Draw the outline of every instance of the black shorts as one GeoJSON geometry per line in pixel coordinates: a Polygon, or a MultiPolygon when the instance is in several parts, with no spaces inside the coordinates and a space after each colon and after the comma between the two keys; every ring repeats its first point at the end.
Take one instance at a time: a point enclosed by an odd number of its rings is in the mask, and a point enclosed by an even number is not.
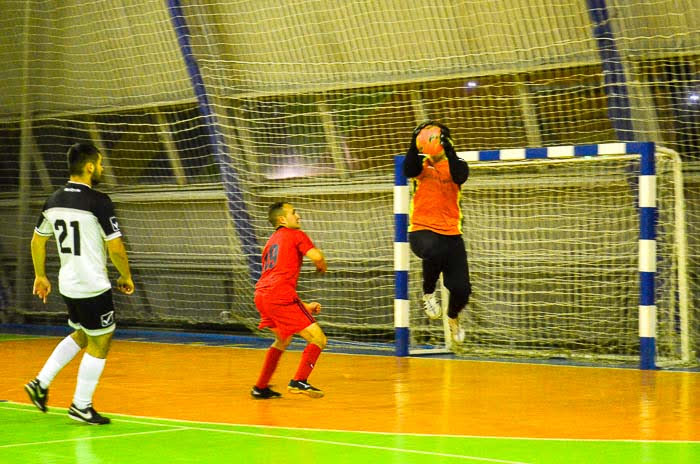
{"type": "Polygon", "coordinates": [[[111,289],[99,295],[94,297],[78,299],[62,296],[68,308],[69,317],[68,324],[73,328],[77,330],[82,330],[87,334],[91,336],[97,336],[109,333],[115,330],[115,313],[111,289]]]}

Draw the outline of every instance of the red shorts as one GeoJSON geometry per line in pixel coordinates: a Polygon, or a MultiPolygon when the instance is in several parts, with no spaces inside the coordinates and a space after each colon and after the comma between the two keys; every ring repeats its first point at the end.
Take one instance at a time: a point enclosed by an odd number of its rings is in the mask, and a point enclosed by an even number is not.
{"type": "Polygon", "coordinates": [[[314,318],[304,307],[301,301],[297,299],[290,303],[280,303],[273,301],[265,295],[260,293],[256,293],[254,301],[257,309],[261,316],[261,320],[258,326],[259,329],[270,328],[281,338],[286,338],[299,332],[316,322],[314,318]]]}

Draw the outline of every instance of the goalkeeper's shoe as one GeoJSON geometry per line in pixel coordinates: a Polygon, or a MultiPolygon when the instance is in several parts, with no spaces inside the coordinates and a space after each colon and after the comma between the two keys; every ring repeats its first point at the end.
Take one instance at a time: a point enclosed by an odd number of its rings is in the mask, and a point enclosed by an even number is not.
{"type": "Polygon", "coordinates": [[[455,343],[460,344],[464,342],[466,335],[464,330],[459,323],[459,319],[448,319],[449,321],[450,330],[452,339],[455,343]]]}
{"type": "Polygon", "coordinates": [[[423,300],[424,310],[426,314],[429,318],[434,320],[440,318],[442,312],[441,307],[434,293],[429,294],[423,294],[423,300]]]}
{"type": "Polygon", "coordinates": [[[47,408],[46,404],[48,399],[48,388],[45,389],[41,387],[38,379],[34,379],[25,385],[24,388],[33,404],[42,412],[47,412],[47,408]]]}
{"type": "Polygon", "coordinates": [[[269,387],[261,388],[256,387],[258,386],[253,386],[251,390],[251,396],[255,399],[271,399],[280,398],[282,395],[279,393],[270,389],[269,387]]]}
{"type": "Polygon", "coordinates": [[[288,392],[296,394],[304,394],[312,398],[320,398],[324,396],[323,391],[311,385],[304,380],[290,380],[288,387],[288,392]]]}
{"type": "Polygon", "coordinates": [[[68,411],[69,418],[79,421],[87,423],[93,425],[105,425],[110,423],[111,421],[109,418],[102,416],[90,405],[83,409],[78,408],[73,402],[68,411]]]}

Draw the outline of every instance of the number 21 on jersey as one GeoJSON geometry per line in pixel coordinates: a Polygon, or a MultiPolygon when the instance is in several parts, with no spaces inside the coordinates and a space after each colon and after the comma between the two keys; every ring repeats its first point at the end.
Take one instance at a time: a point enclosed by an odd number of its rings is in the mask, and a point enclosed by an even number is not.
{"type": "Polygon", "coordinates": [[[58,235],[57,240],[60,253],[71,254],[76,256],[80,256],[80,230],[78,221],[71,221],[68,225],[63,219],[57,219],[54,223],[54,228],[58,235]],[[71,243],[71,240],[67,240],[70,233],[72,236],[72,248],[70,247],[71,243]]]}

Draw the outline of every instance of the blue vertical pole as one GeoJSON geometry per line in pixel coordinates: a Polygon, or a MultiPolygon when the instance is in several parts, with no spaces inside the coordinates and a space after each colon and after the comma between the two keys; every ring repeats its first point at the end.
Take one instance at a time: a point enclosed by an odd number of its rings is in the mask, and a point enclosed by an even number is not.
{"type": "Polygon", "coordinates": [[[639,206],[640,223],[639,246],[639,264],[640,286],[639,311],[640,363],[640,369],[648,370],[656,368],[655,360],[656,352],[656,315],[655,292],[656,256],[656,224],[657,216],[656,193],[655,158],[654,154],[655,148],[654,143],[642,143],[640,151],[639,206]]]}
{"type": "Polygon", "coordinates": [[[603,68],[606,95],[608,100],[608,114],[619,141],[635,141],[635,135],[632,123],[630,104],[624,69],[611,26],[608,8],[605,0],[586,0],[590,17],[593,23],[593,35],[596,41],[603,68]]]}
{"type": "Polygon", "coordinates": [[[261,272],[260,252],[252,222],[245,203],[237,174],[230,162],[230,157],[215,114],[211,106],[202,75],[192,49],[190,41],[190,34],[182,8],[179,0],[168,0],[167,4],[180,49],[184,59],[198,103],[199,109],[204,121],[210,144],[213,148],[213,155],[219,167],[230,213],[241,243],[242,250],[248,262],[250,277],[254,282],[259,279],[261,272]]]}
{"type": "Polygon", "coordinates": [[[408,230],[409,195],[407,179],[403,172],[404,155],[395,156],[394,216],[395,221],[394,256],[395,284],[394,314],[395,334],[395,348],[396,356],[407,356],[409,352],[409,304],[408,281],[409,259],[408,230]]]}

